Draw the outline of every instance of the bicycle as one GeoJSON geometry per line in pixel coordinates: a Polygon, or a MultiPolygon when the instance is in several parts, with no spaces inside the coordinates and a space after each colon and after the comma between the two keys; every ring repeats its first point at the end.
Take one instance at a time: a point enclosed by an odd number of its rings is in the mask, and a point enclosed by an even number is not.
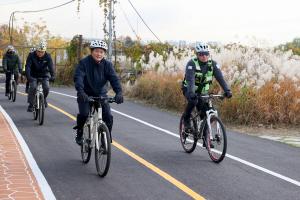
{"type": "Polygon", "coordinates": [[[16,98],[17,89],[17,85],[15,80],[15,76],[14,72],[11,72],[9,85],[8,88],[9,91],[8,98],[10,100],[13,102],[15,102],[16,98]]]}
{"type": "Polygon", "coordinates": [[[44,99],[43,89],[42,84],[43,78],[37,78],[37,88],[34,100],[33,110],[33,114],[34,120],[37,120],[38,118],[39,124],[39,125],[43,125],[44,119],[45,106],[44,99]]]}
{"type": "Polygon", "coordinates": [[[197,110],[192,114],[190,119],[192,123],[192,131],[189,133],[185,132],[183,120],[183,114],[180,120],[179,130],[180,138],[181,143],[184,150],[188,153],[192,153],[195,149],[199,139],[200,139],[200,144],[207,149],[209,155],[212,161],[216,163],[220,163],[224,158],[226,154],[227,146],[227,140],[226,131],[224,126],[221,120],[218,116],[217,110],[213,107],[212,100],[216,98],[224,99],[224,95],[215,95],[212,94],[208,95],[199,95],[198,98],[201,98],[208,106],[208,110],[207,110],[203,119],[200,118],[200,111],[197,110]]]}
{"type": "Polygon", "coordinates": [[[89,97],[89,101],[90,107],[88,118],[83,128],[83,142],[81,146],[81,156],[83,163],[87,164],[89,162],[93,148],[95,148],[95,161],[97,172],[100,177],[103,177],[107,175],[110,166],[111,154],[111,144],[112,140],[111,138],[111,134],[108,128],[102,118],[102,112],[101,103],[104,102],[112,103],[115,102],[115,99],[111,97],[89,97]]]}

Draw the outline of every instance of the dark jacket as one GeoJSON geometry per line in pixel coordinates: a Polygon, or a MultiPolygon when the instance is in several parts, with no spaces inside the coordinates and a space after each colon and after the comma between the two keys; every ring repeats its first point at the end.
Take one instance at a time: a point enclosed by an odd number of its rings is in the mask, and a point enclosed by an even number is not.
{"type": "MultiPolygon", "coordinates": [[[[187,89],[188,92],[192,92],[195,84],[195,75],[196,67],[194,62],[192,61],[194,60],[191,60],[187,63],[185,73],[185,78],[188,84],[187,89]]],[[[213,60],[212,59],[213,71],[213,75],[216,79],[224,91],[230,91],[230,89],[227,84],[225,80],[218,64],[213,60]]],[[[208,69],[208,65],[207,63],[203,63],[199,61],[198,61],[200,65],[201,71],[203,74],[207,73],[208,69]]]]}
{"type": "Polygon", "coordinates": [[[19,72],[21,73],[22,69],[21,66],[21,62],[19,56],[16,54],[15,53],[11,54],[6,53],[3,58],[2,63],[2,67],[3,65],[4,72],[10,71],[19,72]]]}
{"type": "Polygon", "coordinates": [[[26,75],[29,80],[32,78],[46,78],[54,77],[55,75],[53,64],[52,60],[51,55],[46,52],[44,56],[40,58],[37,56],[35,52],[28,54],[28,56],[26,62],[25,71],[26,75]]]}
{"type": "Polygon", "coordinates": [[[106,60],[107,59],[102,59],[100,63],[96,63],[96,61],[89,55],[81,60],[77,66],[74,77],[74,81],[77,92],[84,92],[90,96],[106,96],[107,90],[106,83],[109,81],[115,93],[118,94],[122,93],[122,88],[118,77],[115,71],[111,62],[106,60]]]}

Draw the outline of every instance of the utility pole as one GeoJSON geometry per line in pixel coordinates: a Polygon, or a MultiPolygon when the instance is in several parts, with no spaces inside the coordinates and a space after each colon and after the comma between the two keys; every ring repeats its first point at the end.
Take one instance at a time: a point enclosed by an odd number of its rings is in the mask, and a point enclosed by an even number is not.
{"type": "Polygon", "coordinates": [[[77,55],[77,58],[78,64],[81,58],[81,53],[83,40],[82,35],[79,35],[78,38],[77,55]]]}
{"type": "Polygon", "coordinates": [[[112,25],[112,8],[114,0],[110,0],[109,3],[109,34],[108,49],[108,60],[111,61],[112,61],[112,32],[113,34],[112,25]]]}

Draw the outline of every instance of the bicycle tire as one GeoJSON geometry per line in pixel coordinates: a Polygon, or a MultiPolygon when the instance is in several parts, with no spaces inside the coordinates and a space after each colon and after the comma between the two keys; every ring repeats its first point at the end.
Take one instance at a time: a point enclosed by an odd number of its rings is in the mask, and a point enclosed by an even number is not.
{"type": "Polygon", "coordinates": [[[35,95],[35,97],[34,102],[35,100],[33,107],[33,116],[34,120],[37,120],[38,119],[38,115],[37,100],[37,95],[35,95]]]}
{"type": "Polygon", "coordinates": [[[111,156],[111,142],[109,130],[107,126],[103,123],[100,123],[97,131],[98,137],[99,151],[95,145],[95,160],[97,172],[100,177],[105,177],[107,174],[110,166],[111,156]],[[101,163],[101,159],[102,157],[105,162],[105,164],[101,163]]]}
{"type": "Polygon", "coordinates": [[[90,147],[91,131],[90,125],[84,125],[83,132],[83,139],[84,139],[82,144],[81,145],[81,155],[82,161],[85,165],[86,164],[90,161],[91,156],[92,148],[90,147]]]}
{"type": "Polygon", "coordinates": [[[210,121],[212,128],[211,128],[213,133],[212,134],[213,138],[211,140],[209,132],[209,130],[207,127],[206,130],[207,132],[205,136],[206,136],[206,148],[210,157],[212,161],[216,163],[220,163],[224,158],[226,154],[227,146],[227,140],[226,131],[224,126],[221,120],[216,116],[212,116],[210,120],[210,121]],[[221,146],[221,142],[223,142],[223,145],[221,146]],[[216,125],[214,124],[215,122],[216,124],[216,125]],[[218,123],[219,125],[219,126],[217,125],[218,123]],[[217,129],[216,130],[216,131],[213,130],[217,129]],[[219,148],[220,146],[220,149],[217,148],[219,148]]]}
{"type": "Polygon", "coordinates": [[[12,98],[11,84],[10,82],[8,86],[8,92],[9,90],[8,95],[8,100],[11,100],[12,98]]]}
{"type": "Polygon", "coordinates": [[[13,81],[12,84],[12,99],[11,97],[12,102],[15,102],[16,100],[16,98],[17,86],[15,81],[13,81]]]}
{"type": "MultiPolygon", "coordinates": [[[[179,128],[180,141],[183,148],[187,153],[192,153],[195,149],[197,144],[197,140],[194,136],[190,135],[187,134],[184,130],[184,121],[183,114],[180,119],[179,128]],[[189,136],[193,137],[190,139],[187,137],[189,136]]],[[[195,120],[192,120],[194,129],[195,131],[197,126],[195,120]]]]}
{"type": "Polygon", "coordinates": [[[39,125],[43,125],[44,121],[44,112],[45,110],[44,97],[43,95],[39,95],[39,102],[38,117],[39,125]]]}

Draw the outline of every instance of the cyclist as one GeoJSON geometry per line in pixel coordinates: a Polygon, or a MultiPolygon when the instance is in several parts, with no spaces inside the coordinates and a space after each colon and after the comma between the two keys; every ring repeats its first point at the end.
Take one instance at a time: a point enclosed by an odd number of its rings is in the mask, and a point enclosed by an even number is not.
{"type": "Polygon", "coordinates": [[[55,80],[55,76],[52,59],[50,54],[46,52],[47,47],[47,43],[44,41],[40,41],[37,47],[36,46],[36,51],[33,52],[28,55],[26,62],[25,70],[27,79],[29,82],[29,88],[28,101],[29,105],[27,111],[32,113],[33,109],[34,99],[37,86],[37,78],[42,78],[42,84],[45,101],[45,107],[47,107],[48,106],[46,98],[47,98],[49,91],[49,81],[53,81],[55,80]]]}
{"type": "MultiPolygon", "coordinates": [[[[98,97],[103,97],[107,96],[107,82],[109,81],[115,93],[115,100],[117,104],[123,103],[122,88],[118,77],[115,71],[112,63],[104,58],[107,50],[107,45],[105,41],[99,40],[95,40],[90,43],[90,48],[91,52],[90,55],[80,60],[79,64],[77,65],[74,77],[75,88],[77,92],[77,100],[79,109],[79,113],[77,116],[77,125],[73,128],[77,130],[75,139],[77,144],[81,145],[83,140],[82,136],[83,132],[83,127],[86,120],[88,116],[89,108],[89,96],[98,97]]],[[[103,120],[106,124],[111,132],[113,124],[113,117],[111,113],[110,107],[108,103],[101,103],[103,120]]]]}
{"type": "Polygon", "coordinates": [[[2,63],[3,69],[6,74],[5,94],[5,96],[8,96],[9,90],[9,84],[11,76],[11,73],[14,73],[16,84],[18,84],[18,80],[19,74],[20,73],[22,72],[21,63],[19,56],[16,53],[15,48],[11,45],[10,44],[7,48],[7,50],[3,58],[2,63]]]}
{"type": "Polygon", "coordinates": [[[225,81],[219,65],[215,61],[210,58],[210,52],[208,44],[201,42],[197,42],[195,46],[195,50],[197,57],[193,58],[187,63],[185,73],[185,77],[183,83],[183,88],[182,86],[184,96],[187,98],[188,103],[185,109],[184,114],[184,126],[186,132],[191,132],[192,130],[190,119],[191,113],[195,106],[202,112],[200,116],[202,119],[205,115],[205,112],[207,108],[207,104],[203,103],[200,99],[197,98],[197,94],[208,94],[209,88],[212,83],[214,76],[218,82],[221,86],[225,93],[224,92],[225,97],[230,98],[232,97],[232,93],[230,89],[225,81]]]}

